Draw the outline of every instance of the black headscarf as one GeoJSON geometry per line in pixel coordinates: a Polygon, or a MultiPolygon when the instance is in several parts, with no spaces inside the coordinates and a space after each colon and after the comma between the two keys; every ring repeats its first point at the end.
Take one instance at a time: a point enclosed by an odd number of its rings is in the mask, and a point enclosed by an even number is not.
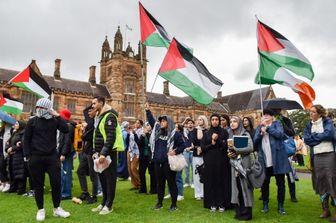
{"type": "Polygon", "coordinates": [[[221,124],[220,115],[219,115],[215,113],[211,115],[210,118],[210,126],[209,131],[211,134],[214,133],[219,134],[221,128],[221,124]],[[219,121],[219,123],[217,127],[212,126],[212,125],[211,121],[212,117],[217,117],[219,121]]]}

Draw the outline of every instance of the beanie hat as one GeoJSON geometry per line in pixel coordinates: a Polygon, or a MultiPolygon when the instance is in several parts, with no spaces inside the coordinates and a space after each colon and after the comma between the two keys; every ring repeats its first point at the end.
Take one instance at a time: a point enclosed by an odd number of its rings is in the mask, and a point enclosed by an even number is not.
{"type": "Polygon", "coordinates": [[[61,113],[59,113],[61,118],[65,120],[70,120],[71,116],[71,113],[68,109],[64,109],[59,112],[61,113]]]}
{"type": "Polygon", "coordinates": [[[44,108],[48,110],[52,109],[52,102],[47,98],[42,98],[38,100],[36,104],[36,107],[40,107],[44,108]]]}

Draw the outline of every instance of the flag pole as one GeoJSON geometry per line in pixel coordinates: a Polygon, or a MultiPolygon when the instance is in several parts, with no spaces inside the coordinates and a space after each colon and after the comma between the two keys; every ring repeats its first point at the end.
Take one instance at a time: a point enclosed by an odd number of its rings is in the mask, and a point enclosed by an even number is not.
{"type": "MultiPolygon", "coordinates": [[[[261,83],[261,76],[260,71],[258,72],[259,86],[260,101],[261,103],[261,113],[263,116],[263,100],[262,96],[261,83]]],[[[259,20],[259,19],[256,13],[255,15],[255,19],[256,18],[258,22],[259,20]]],[[[260,57],[258,57],[259,65],[260,63],[260,57]]],[[[258,34],[257,36],[257,42],[258,40],[258,34]]]]}
{"type": "Polygon", "coordinates": [[[158,75],[157,73],[155,79],[151,88],[151,91],[150,91],[152,94],[154,86],[158,77],[158,75]]]}
{"type": "Polygon", "coordinates": [[[145,86],[144,70],[143,59],[143,44],[140,40],[140,53],[141,69],[142,82],[143,94],[143,101],[142,105],[143,109],[142,109],[144,113],[144,121],[146,118],[145,103],[146,103],[145,86]]]}

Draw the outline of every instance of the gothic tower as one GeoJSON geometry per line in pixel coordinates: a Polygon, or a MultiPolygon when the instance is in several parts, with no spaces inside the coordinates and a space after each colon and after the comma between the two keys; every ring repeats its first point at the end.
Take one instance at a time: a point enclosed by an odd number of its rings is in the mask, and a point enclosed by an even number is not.
{"type": "Polygon", "coordinates": [[[114,48],[113,53],[110,49],[107,39],[104,41],[102,49],[101,70],[100,69],[101,77],[101,83],[106,85],[111,95],[111,99],[107,102],[119,113],[119,120],[125,120],[133,122],[138,118],[145,119],[143,108],[143,104],[146,99],[146,61],[144,57],[143,62],[143,74],[142,76],[140,51],[136,56],[129,42],[128,45],[124,52],[123,47],[123,39],[119,26],[114,37],[114,48]],[[105,52],[110,52],[106,54],[105,52]]]}

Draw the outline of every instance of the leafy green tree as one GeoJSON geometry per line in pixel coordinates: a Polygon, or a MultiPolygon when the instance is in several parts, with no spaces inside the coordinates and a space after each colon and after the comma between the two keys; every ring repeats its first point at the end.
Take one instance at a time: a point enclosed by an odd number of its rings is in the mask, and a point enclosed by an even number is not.
{"type": "Polygon", "coordinates": [[[309,120],[310,120],[309,115],[309,111],[303,110],[296,110],[289,113],[289,117],[291,120],[296,133],[301,135],[302,137],[304,129],[309,120]]]}

